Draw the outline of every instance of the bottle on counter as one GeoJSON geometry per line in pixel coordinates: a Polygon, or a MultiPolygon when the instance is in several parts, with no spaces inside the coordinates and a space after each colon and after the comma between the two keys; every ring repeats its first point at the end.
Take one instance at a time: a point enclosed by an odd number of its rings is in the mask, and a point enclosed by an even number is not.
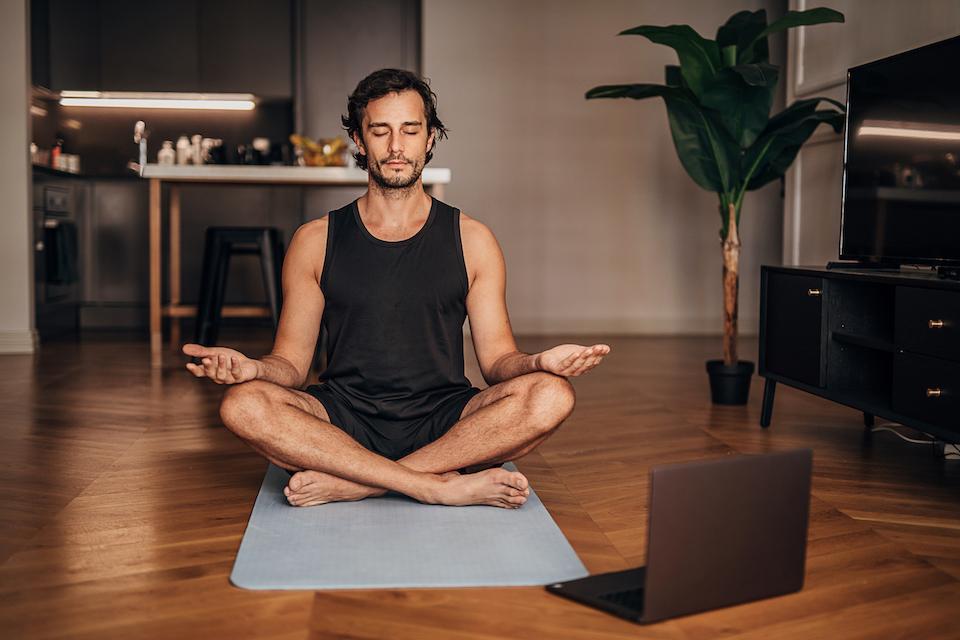
{"type": "Polygon", "coordinates": [[[55,169],[61,169],[61,156],[63,149],[64,141],[62,137],[57,137],[55,145],[51,150],[50,157],[50,166],[55,169]]]}
{"type": "Polygon", "coordinates": [[[173,141],[167,140],[162,142],[162,148],[158,151],[157,158],[157,163],[160,165],[172,165],[176,164],[176,152],[173,147],[173,141]]]}
{"type": "Polygon", "coordinates": [[[178,139],[176,146],[176,165],[186,165],[190,163],[191,147],[190,142],[186,135],[182,135],[178,139]]]}
{"type": "Polygon", "coordinates": [[[196,134],[191,137],[192,144],[191,151],[191,160],[193,164],[198,165],[203,164],[202,135],[196,134]]]}

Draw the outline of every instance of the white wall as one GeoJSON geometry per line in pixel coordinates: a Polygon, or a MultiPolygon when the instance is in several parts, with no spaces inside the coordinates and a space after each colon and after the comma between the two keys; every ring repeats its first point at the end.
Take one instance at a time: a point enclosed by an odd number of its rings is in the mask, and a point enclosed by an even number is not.
{"type": "MultiPolygon", "coordinates": [[[[846,99],[846,71],[850,67],[960,34],[960,2],[945,0],[872,0],[868,2],[861,0],[791,0],[791,9],[801,10],[813,6],[828,6],[845,13],[846,23],[821,25],[791,31],[789,38],[788,75],[788,101],[826,95],[842,102],[846,99]]],[[[838,258],[839,246],[843,137],[823,125],[801,151],[788,174],[782,262],[786,264],[820,265],[838,258]]]]}
{"type": "MultiPolygon", "coordinates": [[[[440,144],[432,166],[451,167],[454,176],[445,200],[491,226],[505,251],[508,271],[508,304],[516,333],[719,333],[722,328],[721,262],[717,197],[698,188],[682,169],[672,144],[662,100],[584,100],[585,91],[602,83],[663,82],[663,65],[677,63],[674,51],[635,36],[615,36],[621,30],[642,24],[687,23],[712,40],[718,26],[737,10],[766,8],[769,16],[782,15],[783,3],[775,0],[674,2],[623,0],[584,2],[576,0],[423,0],[423,70],[438,95],[439,112],[452,135],[440,144]]],[[[782,204],[778,182],[746,197],[742,218],[741,330],[752,333],[757,327],[759,264],[781,262],[782,204]]],[[[783,43],[773,40],[774,62],[783,57],[783,43]]]]}
{"type": "Polygon", "coordinates": [[[0,137],[3,143],[0,147],[0,353],[30,353],[37,347],[34,327],[33,270],[30,188],[31,181],[29,159],[30,125],[28,113],[29,101],[29,28],[27,0],[6,0],[0,4],[0,137]]]}

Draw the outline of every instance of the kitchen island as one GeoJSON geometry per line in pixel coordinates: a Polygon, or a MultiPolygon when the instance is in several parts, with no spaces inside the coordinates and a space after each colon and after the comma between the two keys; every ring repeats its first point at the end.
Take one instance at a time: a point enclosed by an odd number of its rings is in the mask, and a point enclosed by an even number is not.
{"type": "MultiPolygon", "coordinates": [[[[149,305],[151,360],[153,366],[162,366],[162,320],[164,316],[171,318],[170,344],[179,354],[180,330],[179,318],[196,316],[196,305],[183,305],[180,300],[180,185],[188,183],[289,185],[318,187],[327,186],[365,186],[368,182],[367,172],[357,168],[336,167],[264,166],[228,165],[168,165],[146,164],[140,176],[149,181],[149,274],[150,282],[149,305]],[[169,183],[169,211],[169,300],[165,306],[161,298],[162,260],[163,256],[161,248],[162,190],[163,183],[169,183]]],[[[444,185],[450,183],[451,171],[445,168],[424,168],[422,175],[422,181],[428,193],[442,200],[444,185]]],[[[223,308],[222,317],[266,317],[271,315],[267,306],[228,305],[223,308]]]]}

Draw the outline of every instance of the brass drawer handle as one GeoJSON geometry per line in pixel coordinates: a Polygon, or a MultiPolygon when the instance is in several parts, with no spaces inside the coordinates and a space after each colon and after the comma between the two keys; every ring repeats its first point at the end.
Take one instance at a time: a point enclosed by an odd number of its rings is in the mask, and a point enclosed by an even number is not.
{"type": "Polygon", "coordinates": [[[811,297],[819,297],[821,294],[821,289],[817,288],[811,288],[807,290],[807,295],[811,297]]]}
{"type": "Polygon", "coordinates": [[[941,388],[926,388],[926,397],[931,398],[941,397],[941,388]]]}
{"type": "Polygon", "coordinates": [[[944,321],[939,319],[932,319],[928,321],[928,327],[931,329],[940,329],[944,327],[944,321]]]}

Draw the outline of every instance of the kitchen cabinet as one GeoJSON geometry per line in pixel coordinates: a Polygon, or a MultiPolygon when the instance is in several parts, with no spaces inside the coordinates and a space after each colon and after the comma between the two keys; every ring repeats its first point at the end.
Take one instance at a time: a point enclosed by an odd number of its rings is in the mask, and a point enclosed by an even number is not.
{"type": "Polygon", "coordinates": [[[126,0],[100,0],[100,39],[101,75],[99,89],[107,91],[157,91],[190,92],[200,91],[198,60],[199,30],[199,9],[196,0],[165,0],[161,2],[130,2],[126,0]]]}
{"type": "Polygon", "coordinates": [[[45,0],[41,3],[31,2],[31,11],[42,11],[46,19],[45,26],[39,14],[31,29],[34,35],[32,57],[37,67],[33,72],[35,84],[61,90],[96,89],[100,84],[99,3],[95,0],[45,0]],[[39,66],[45,63],[49,66],[45,69],[39,66]]]}
{"type": "Polygon", "coordinates": [[[267,2],[260,0],[205,0],[200,3],[199,82],[204,92],[247,92],[262,97],[289,99],[292,95],[292,69],[293,47],[291,2],[282,0],[267,2]]]}
{"type": "Polygon", "coordinates": [[[30,35],[31,57],[31,81],[33,85],[46,87],[50,87],[49,36],[49,0],[33,0],[30,4],[30,35]]]}
{"type": "Polygon", "coordinates": [[[56,90],[207,92],[243,92],[269,98],[291,99],[293,92],[293,19],[292,0],[158,0],[139,2],[120,0],[33,0],[31,17],[33,83],[56,90]]]}

